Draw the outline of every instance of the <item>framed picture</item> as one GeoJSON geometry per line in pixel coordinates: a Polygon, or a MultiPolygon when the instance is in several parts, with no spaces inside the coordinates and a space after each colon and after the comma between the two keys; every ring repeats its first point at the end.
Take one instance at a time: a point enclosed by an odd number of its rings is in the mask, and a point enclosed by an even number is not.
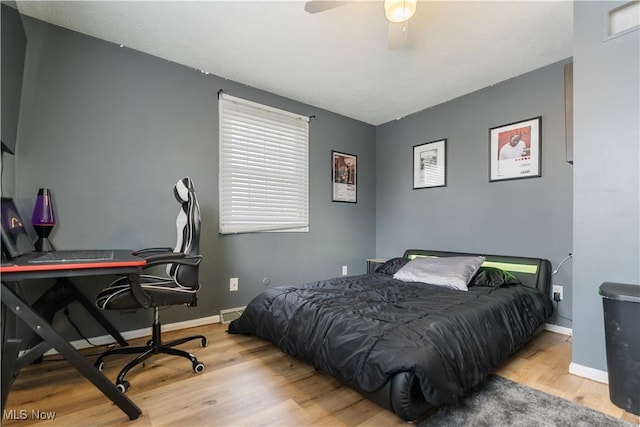
{"type": "Polygon", "coordinates": [[[489,182],[536,177],[541,177],[541,135],[542,117],[537,117],[489,129],[489,182]]]}
{"type": "Polygon", "coordinates": [[[413,146],[413,189],[440,187],[446,186],[446,139],[435,141],[413,146]]]}
{"type": "Polygon", "coordinates": [[[350,154],[332,151],[332,201],[337,202],[357,203],[357,156],[350,154]]]}

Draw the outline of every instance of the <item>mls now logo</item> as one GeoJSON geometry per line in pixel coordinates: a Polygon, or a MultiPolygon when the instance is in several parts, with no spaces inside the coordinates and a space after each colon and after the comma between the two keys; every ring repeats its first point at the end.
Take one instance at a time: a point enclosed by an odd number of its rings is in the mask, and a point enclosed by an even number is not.
{"type": "Polygon", "coordinates": [[[3,419],[8,420],[24,420],[28,419],[47,420],[52,420],[56,418],[56,413],[52,411],[47,411],[33,410],[29,411],[25,409],[17,410],[16,408],[11,410],[3,410],[3,419]]]}
{"type": "Polygon", "coordinates": [[[24,409],[20,410],[13,409],[11,410],[3,410],[3,419],[8,420],[26,420],[28,417],[28,411],[24,409]]]}

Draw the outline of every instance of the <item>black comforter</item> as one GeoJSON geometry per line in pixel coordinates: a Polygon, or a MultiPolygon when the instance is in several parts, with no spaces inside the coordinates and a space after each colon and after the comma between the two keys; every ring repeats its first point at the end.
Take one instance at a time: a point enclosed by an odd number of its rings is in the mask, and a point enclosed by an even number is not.
{"type": "Polygon", "coordinates": [[[536,289],[518,285],[497,288],[485,287],[470,287],[468,293],[421,283],[408,283],[395,280],[388,274],[374,273],[315,282],[301,286],[284,286],[267,289],[250,303],[240,318],[230,323],[229,332],[255,335],[276,343],[282,351],[305,361],[356,389],[365,392],[378,390],[396,373],[411,371],[418,377],[426,400],[435,406],[455,403],[465,391],[478,384],[520,346],[527,342],[535,331],[554,310],[548,298],[536,289]]]}

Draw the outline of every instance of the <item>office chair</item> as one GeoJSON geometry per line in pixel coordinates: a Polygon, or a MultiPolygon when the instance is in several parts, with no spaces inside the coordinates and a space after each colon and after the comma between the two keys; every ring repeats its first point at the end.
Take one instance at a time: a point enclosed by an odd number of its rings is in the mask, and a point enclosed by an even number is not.
{"type": "Polygon", "coordinates": [[[199,254],[200,212],[192,180],[187,177],[178,181],[174,188],[174,194],[181,207],[176,221],[177,233],[177,243],[175,249],[167,248],[151,248],[139,250],[135,254],[146,259],[147,263],[144,269],[159,265],[166,265],[166,277],[147,274],[130,275],[116,279],[111,285],[100,292],[96,300],[96,305],[103,310],[124,310],[154,308],[154,319],[152,327],[152,337],[145,346],[133,347],[122,347],[111,349],[101,354],[95,363],[97,369],[102,370],[105,357],[116,354],[140,354],[123,368],[117,376],[116,385],[121,392],[125,393],[131,384],[124,377],[133,367],[143,362],[153,355],[161,353],[184,357],[191,361],[193,372],[202,373],[205,368],[204,364],[198,361],[195,356],[185,351],[172,348],[188,341],[199,339],[203,348],[207,345],[207,338],[202,335],[195,335],[163,343],[161,336],[161,324],[159,320],[159,308],[174,305],[195,306],[197,301],[196,294],[199,288],[198,271],[201,258],[199,254]]]}

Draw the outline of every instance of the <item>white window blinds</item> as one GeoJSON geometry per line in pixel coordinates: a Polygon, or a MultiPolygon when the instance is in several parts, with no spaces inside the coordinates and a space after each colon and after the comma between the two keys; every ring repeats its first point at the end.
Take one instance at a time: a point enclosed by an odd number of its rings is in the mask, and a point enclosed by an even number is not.
{"type": "Polygon", "coordinates": [[[308,199],[308,142],[309,118],[248,101],[221,93],[219,100],[219,204],[220,210],[219,230],[222,234],[265,231],[308,231],[309,204],[308,199]]]}

